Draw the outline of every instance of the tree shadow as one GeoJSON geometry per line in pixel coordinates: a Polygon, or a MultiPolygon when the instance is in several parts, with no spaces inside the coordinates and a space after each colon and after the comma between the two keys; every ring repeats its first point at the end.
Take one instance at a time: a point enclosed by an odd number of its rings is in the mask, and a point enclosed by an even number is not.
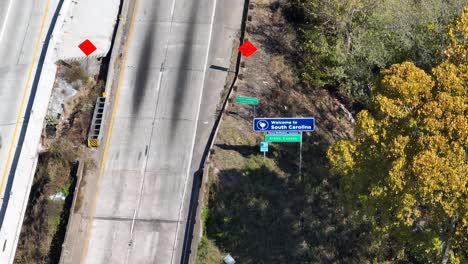
{"type": "Polygon", "coordinates": [[[217,245],[225,252],[230,253],[240,263],[363,263],[370,258],[366,254],[369,243],[369,230],[367,226],[359,225],[354,225],[352,219],[338,206],[337,187],[337,179],[331,178],[325,167],[313,168],[307,166],[302,178],[296,175],[282,176],[262,165],[259,169],[250,169],[242,170],[236,169],[220,170],[219,176],[227,175],[237,178],[228,184],[216,184],[210,188],[209,203],[209,214],[206,225],[208,238],[215,240],[217,245]]]}
{"type": "MultiPolygon", "coordinates": [[[[245,145],[239,145],[219,144],[215,144],[215,146],[221,149],[226,150],[230,150],[238,152],[240,155],[246,158],[251,157],[249,156],[255,155],[259,153],[259,146],[245,145]]],[[[270,144],[269,147],[269,152],[273,152],[278,151],[276,147],[270,144]]]]}
{"type": "MultiPolygon", "coordinates": [[[[303,144],[302,148],[303,164],[304,169],[310,168],[314,171],[320,171],[320,177],[326,177],[328,174],[328,161],[326,158],[326,151],[330,145],[330,141],[322,136],[314,132],[310,133],[303,133],[303,144]]],[[[270,141],[267,157],[274,159],[277,166],[283,171],[292,174],[298,173],[300,154],[300,144],[298,143],[285,142],[281,143],[271,143],[270,141]]],[[[214,146],[223,150],[228,150],[235,151],[245,158],[248,158],[259,153],[259,145],[241,145],[219,144],[219,143],[214,146]]]]}
{"type": "Polygon", "coordinates": [[[276,174],[265,167],[259,169],[245,172],[235,169],[231,169],[222,173],[238,175],[239,179],[228,188],[224,188],[218,185],[213,187],[209,200],[211,210],[207,222],[207,235],[215,240],[226,252],[230,252],[241,263],[295,263],[295,246],[301,243],[301,234],[295,226],[294,212],[290,210],[294,207],[294,201],[286,198],[290,192],[287,182],[276,174]]]}

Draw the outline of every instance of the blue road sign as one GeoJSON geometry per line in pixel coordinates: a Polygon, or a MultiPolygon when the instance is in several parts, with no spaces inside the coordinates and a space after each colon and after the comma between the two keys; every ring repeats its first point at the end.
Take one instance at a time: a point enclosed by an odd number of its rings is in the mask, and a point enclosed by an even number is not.
{"type": "Polygon", "coordinates": [[[315,122],[314,118],[308,118],[255,118],[253,123],[253,127],[254,131],[259,132],[264,132],[285,131],[295,131],[299,132],[304,131],[314,131],[315,127],[315,122]]]}
{"type": "Polygon", "coordinates": [[[268,142],[260,142],[260,151],[263,152],[268,152],[268,142]]]}

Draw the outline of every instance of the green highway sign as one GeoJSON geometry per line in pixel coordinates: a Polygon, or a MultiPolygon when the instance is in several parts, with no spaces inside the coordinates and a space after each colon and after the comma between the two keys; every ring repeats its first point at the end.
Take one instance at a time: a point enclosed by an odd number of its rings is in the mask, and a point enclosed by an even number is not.
{"type": "Polygon", "coordinates": [[[259,102],[258,98],[254,97],[236,96],[236,103],[241,104],[258,105],[259,102]]]}
{"type": "Polygon", "coordinates": [[[268,142],[302,142],[302,134],[266,134],[265,137],[265,141],[268,142]]]}

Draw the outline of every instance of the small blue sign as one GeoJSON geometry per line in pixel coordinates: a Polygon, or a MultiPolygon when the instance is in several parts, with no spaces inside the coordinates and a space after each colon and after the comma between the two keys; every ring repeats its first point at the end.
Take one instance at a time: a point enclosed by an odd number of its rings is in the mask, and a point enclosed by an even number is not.
{"type": "Polygon", "coordinates": [[[268,152],[268,142],[260,142],[260,151],[263,152],[268,152]]]}
{"type": "Polygon", "coordinates": [[[294,131],[298,132],[307,131],[315,131],[315,118],[308,117],[306,118],[255,118],[253,123],[253,127],[254,131],[259,132],[264,132],[287,131],[291,132],[294,131]]]}

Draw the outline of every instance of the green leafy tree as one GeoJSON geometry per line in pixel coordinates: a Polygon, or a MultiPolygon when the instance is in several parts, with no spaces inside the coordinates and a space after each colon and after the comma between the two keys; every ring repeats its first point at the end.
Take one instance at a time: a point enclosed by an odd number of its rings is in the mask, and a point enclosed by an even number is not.
{"type": "Polygon", "coordinates": [[[342,176],[342,188],[350,209],[355,210],[365,219],[371,222],[376,239],[382,246],[390,244],[392,251],[397,252],[388,258],[395,259],[415,259],[423,263],[467,263],[468,259],[467,241],[468,227],[468,155],[468,65],[466,59],[466,48],[468,12],[466,8],[459,22],[450,32],[451,45],[447,50],[448,60],[432,70],[432,76],[410,62],[394,65],[383,72],[383,76],[371,99],[371,110],[361,111],[356,117],[355,139],[339,141],[329,149],[328,156],[332,166],[332,172],[342,176]]]}
{"type": "Polygon", "coordinates": [[[427,71],[444,61],[444,54],[440,52],[447,46],[449,39],[447,34],[448,28],[468,3],[466,0],[387,0],[383,1],[363,0],[289,0],[286,11],[290,19],[297,23],[302,34],[303,78],[314,86],[325,86],[336,90],[351,102],[367,103],[372,89],[378,81],[380,71],[394,64],[406,61],[412,61],[419,67],[427,71]]]}

